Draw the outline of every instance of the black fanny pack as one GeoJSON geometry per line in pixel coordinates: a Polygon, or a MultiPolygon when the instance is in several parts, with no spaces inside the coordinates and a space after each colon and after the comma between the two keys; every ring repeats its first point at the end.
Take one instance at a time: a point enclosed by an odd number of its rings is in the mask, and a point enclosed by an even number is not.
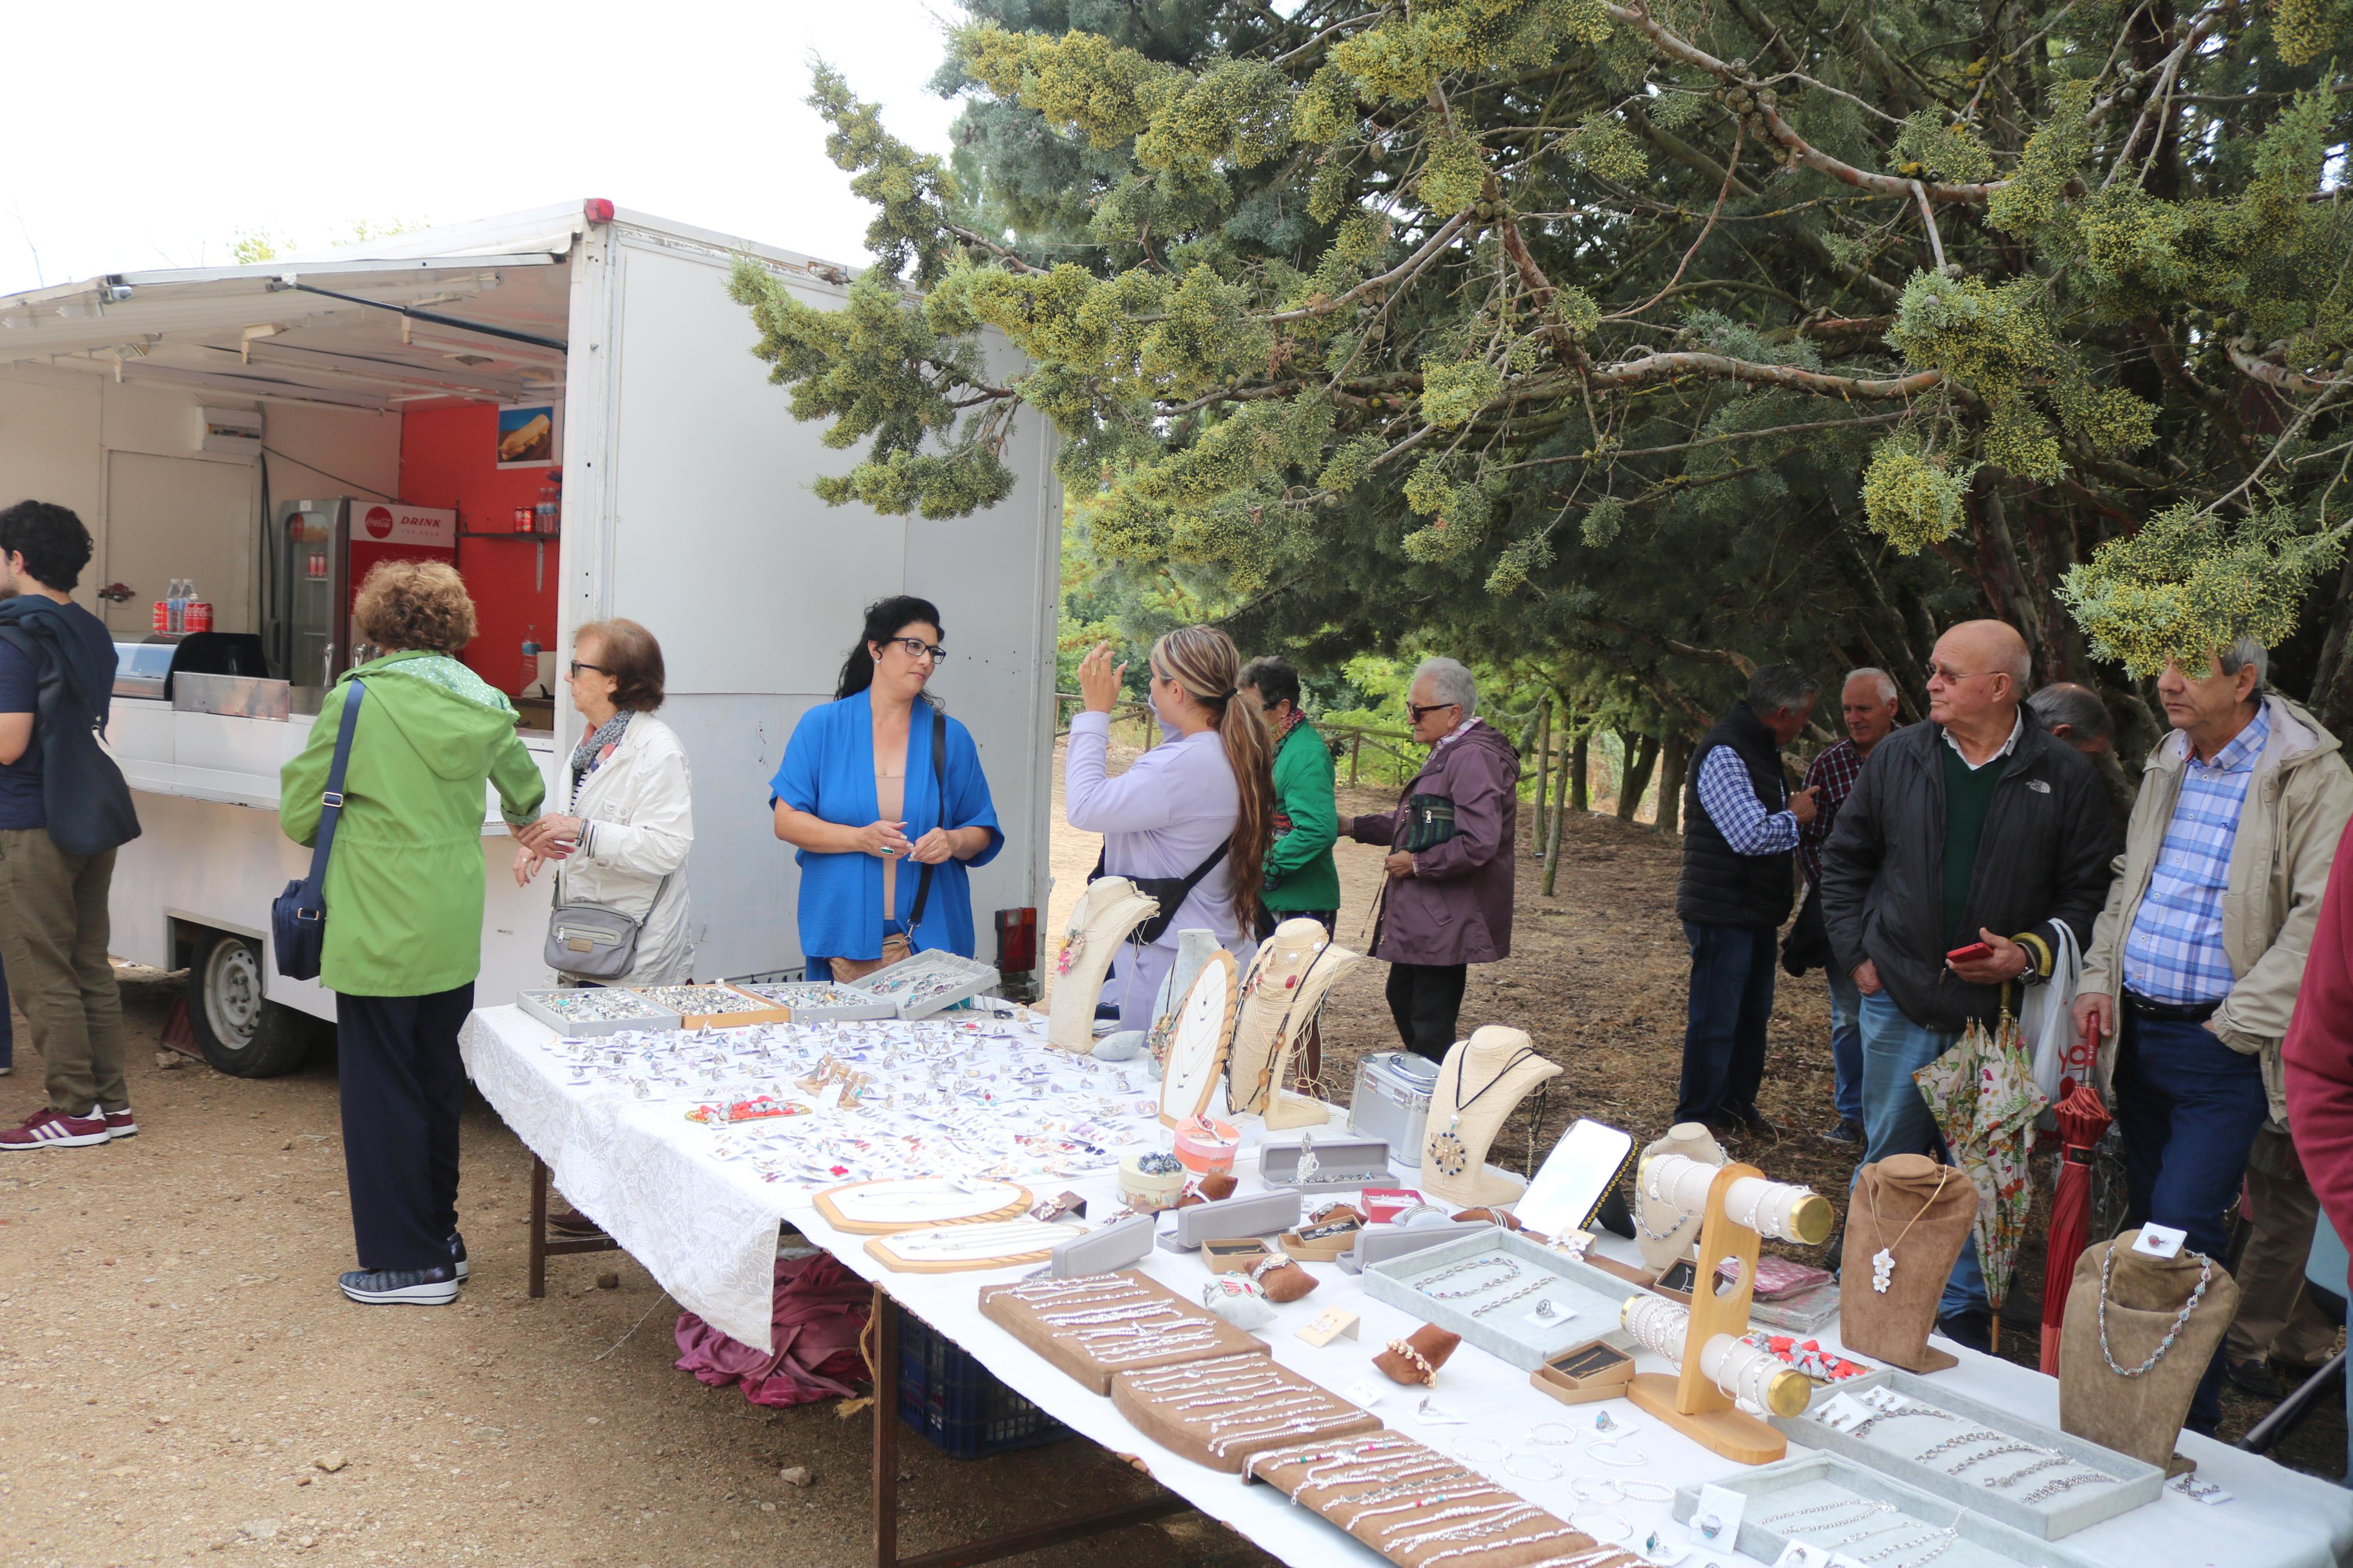
{"type": "MultiPolygon", "coordinates": [[[[1182,905],[1205,877],[1229,854],[1230,838],[1221,843],[1191,873],[1180,878],[1146,878],[1131,876],[1126,879],[1142,893],[1158,901],[1158,911],[1135,928],[1129,940],[1146,946],[1155,943],[1166,932],[1182,905]]],[[[1101,856],[1088,880],[1092,882],[1108,874],[1101,856]]]]}
{"type": "Polygon", "coordinates": [[[1398,847],[1409,852],[1419,852],[1435,847],[1456,836],[1455,804],[1450,797],[1432,795],[1413,795],[1407,801],[1408,818],[1403,836],[1398,847]]]}

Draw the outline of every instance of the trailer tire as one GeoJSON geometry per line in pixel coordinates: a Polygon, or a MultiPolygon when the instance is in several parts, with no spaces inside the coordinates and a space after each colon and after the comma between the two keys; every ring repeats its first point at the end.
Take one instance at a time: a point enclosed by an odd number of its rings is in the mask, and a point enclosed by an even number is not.
{"type": "Polygon", "coordinates": [[[318,1022],[299,1011],[265,998],[262,947],[259,942],[233,933],[201,933],[186,983],[186,1010],[195,1040],[206,1060],[220,1073],[243,1078],[268,1078],[293,1071],[305,1063],[322,1034],[318,1022]]]}

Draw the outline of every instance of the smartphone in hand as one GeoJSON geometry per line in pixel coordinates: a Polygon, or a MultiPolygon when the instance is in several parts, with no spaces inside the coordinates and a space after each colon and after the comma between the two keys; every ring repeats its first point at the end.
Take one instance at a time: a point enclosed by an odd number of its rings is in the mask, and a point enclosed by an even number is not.
{"type": "Polygon", "coordinates": [[[1991,956],[1992,949],[1986,942],[1979,941],[1948,952],[1947,956],[1948,962],[1972,962],[1991,956]]]}

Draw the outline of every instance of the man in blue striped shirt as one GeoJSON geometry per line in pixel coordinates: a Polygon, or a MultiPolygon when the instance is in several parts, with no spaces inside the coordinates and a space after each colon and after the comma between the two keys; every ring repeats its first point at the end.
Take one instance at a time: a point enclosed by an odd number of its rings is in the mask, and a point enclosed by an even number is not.
{"type": "MultiPolygon", "coordinates": [[[[2157,686],[2173,731],[2148,757],[2117,876],[2088,946],[2073,1012],[2078,1029],[2098,1031],[2101,1077],[2111,1083],[2128,1181],[2127,1226],[2154,1223],[2187,1232],[2186,1248],[2220,1258],[2254,1141],[2268,1121],[2284,1121],[2278,1060],[2336,844],[2353,806],[2353,784],[2335,738],[2301,707],[2263,689],[2264,649],[2247,638],[2212,655],[2202,671],[2170,661],[2157,686]]],[[[2189,1426],[2210,1434],[2219,1417],[2223,1356],[2219,1347],[2192,1399],[2189,1426]]]]}

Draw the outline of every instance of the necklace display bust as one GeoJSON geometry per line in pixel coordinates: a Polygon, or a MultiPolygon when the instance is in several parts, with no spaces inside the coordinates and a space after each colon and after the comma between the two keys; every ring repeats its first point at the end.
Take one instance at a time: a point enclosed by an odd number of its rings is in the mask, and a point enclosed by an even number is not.
{"type": "Polygon", "coordinates": [[[1638,1161],[1632,1212],[1637,1221],[1637,1247],[1653,1276],[1690,1253],[1700,1234],[1704,1215],[1685,1215],[1673,1205],[1657,1199],[1642,1189],[1639,1172],[1658,1155],[1681,1154],[1701,1163],[1721,1167],[1729,1157],[1702,1122],[1678,1122],[1670,1127],[1665,1136],[1646,1146],[1638,1161]]]}
{"type": "Polygon", "coordinates": [[[2219,1264],[2186,1247],[2169,1260],[2134,1251],[2141,1232],[2136,1229],[2085,1249],[2076,1260],[2060,1344],[2060,1411],[2062,1430],[2172,1471],[2189,1468],[2172,1450],[2198,1385],[2238,1307],[2240,1289],[2219,1264]]]}
{"type": "Polygon", "coordinates": [[[1525,1032],[1490,1024],[1451,1048],[1439,1074],[1425,1131],[1419,1186],[1426,1193],[1468,1207],[1513,1203],[1525,1188],[1518,1177],[1485,1172],[1487,1152],[1510,1112],[1537,1084],[1561,1072],[1561,1068],[1537,1053],[1525,1032]]]}
{"type": "Polygon", "coordinates": [[[1841,1339],[1852,1353],[1922,1373],[1946,1370],[1958,1363],[1955,1356],[1927,1345],[1946,1282],[1977,1217],[1977,1190],[1965,1173],[1923,1155],[1895,1155],[1862,1168],[1849,1203],[1841,1278],[1841,1339]]]}
{"type": "Polygon", "coordinates": [[[1157,901],[1138,891],[1127,879],[1105,876],[1090,884],[1074,909],[1059,954],[1049,1014],[1049,1042],[1056,1047],[1076,1054],[1090,1054],[1094,1047],[1093,1026],[1094,1011],[1117,949],[1131,931],[1157,911],[1157,901]]]}

